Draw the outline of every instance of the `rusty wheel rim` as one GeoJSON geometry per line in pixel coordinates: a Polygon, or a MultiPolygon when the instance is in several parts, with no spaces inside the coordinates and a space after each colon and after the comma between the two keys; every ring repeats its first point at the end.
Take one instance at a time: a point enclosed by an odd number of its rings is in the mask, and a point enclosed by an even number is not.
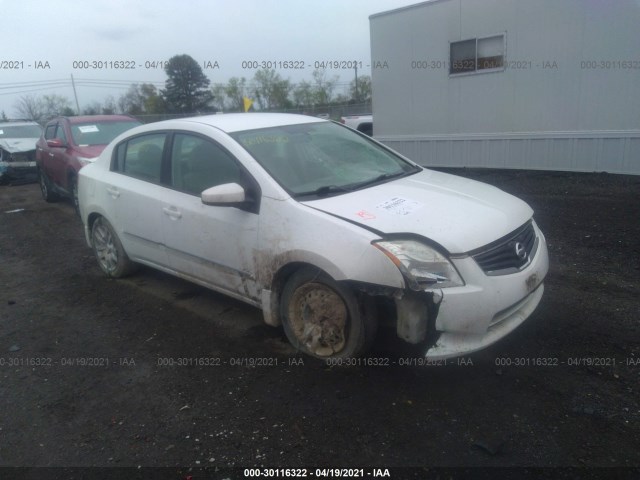
{"type": "Polygon", "coordinates": [[[314,355],[321,357],[327,357],[339,352],[344,348],[346,341],[346,330],[349,318],[347,308],[341,296],[331,288],[321,283],[308,283],[298,288],[294,293],[288,309],[288,315],[295,338],[314,355]]]}

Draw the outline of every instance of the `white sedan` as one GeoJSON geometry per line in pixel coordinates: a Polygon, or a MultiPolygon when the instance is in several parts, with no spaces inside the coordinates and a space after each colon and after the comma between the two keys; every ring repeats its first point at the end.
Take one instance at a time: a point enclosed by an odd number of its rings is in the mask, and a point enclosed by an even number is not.
{"type": "Polygon", "coordinates": [[[117,278],[132,272],[137,263],[150,266],[224,293],[262,309],[266,324],[283,327],[288,339],[299,350],[319,358],[349,357],[364,353],[374,339],[378,323],[394,323],[398,336],[411,343],[423,345],[426,358],[439,359],[460,356],[482,349],[510,333],[534,311],[543,293],[543,280],[548,270],[547,245],[528,204],[492,186],[423,168],[372,139],[336,123],[312,117],[285,114],[245,113],[172,120],[136,127],[117,137],[94,163],[80,170],[79,203],[87,241],[106,275],[117,278]]]}

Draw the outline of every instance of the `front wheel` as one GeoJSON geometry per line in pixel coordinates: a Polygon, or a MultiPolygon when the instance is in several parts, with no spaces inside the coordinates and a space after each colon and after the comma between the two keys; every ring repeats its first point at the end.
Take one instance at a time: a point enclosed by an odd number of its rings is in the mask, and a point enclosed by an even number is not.
{"type": "Polygon", "coordinates": [[[281,299],[281,315],[285,333],[293,346],[307,354],[321,359],[350,357],[361,355],[369,348],[375,334],[376,326],[375,319],[365,304],[366,298],[359,299],[348,286],[340,284],[323,272],[314,268],[305,268],[294,273],[286,283],[281,299]]]}
{"type": "Polygon", "coordinates": [[[129,259],[124,250],[124,249],[113,228],[105,218],[101,217],[94,221],[91,231],[91,238],[93,250],[99,265],[103,272],[108,276],[114,278],[124,277],[135,270],[136,264],[129,259]]]}

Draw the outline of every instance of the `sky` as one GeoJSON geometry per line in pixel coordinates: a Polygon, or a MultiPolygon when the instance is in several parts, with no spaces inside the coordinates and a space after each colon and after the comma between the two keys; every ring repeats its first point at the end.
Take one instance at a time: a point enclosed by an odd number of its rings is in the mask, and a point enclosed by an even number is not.
{"type": "Polygon", "coordinates": [[[212,84],[225,83],[232,77],[253,78],[257,67],[273,66],[281,76],[295,82],[312,79],[311,74],[318,62],[331,62],[332,68],[325,70],[329,78],[339,76],[339,84],[334,93],[347,93],[347,85],[354,77],[353,61],[358,63],[358,74],[370,74],[369,15],[419,3],[419,0],[113,0],[58,0],[51,2],[36,0],[0,0],[3,23],[0,33],[0,109],[10,117],[16,117],[15,105],[22,95],[65,95],[75,107],[71,77],[73,76],[80,108],[96,101],[102,103],[110,94],[116,101],[132,83],[152,83],[162,89],[166,78],[161,62],[179,54],[188,54],[198,62],[212,84]],[[304,67],[292,69],[285,66],[304,67]]]}

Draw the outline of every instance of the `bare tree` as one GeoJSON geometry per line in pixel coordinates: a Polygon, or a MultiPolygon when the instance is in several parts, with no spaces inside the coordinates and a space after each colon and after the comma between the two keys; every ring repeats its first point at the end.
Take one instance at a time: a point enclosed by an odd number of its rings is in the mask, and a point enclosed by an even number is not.
{"type": "Polygon", "coordinates": [[[70,106],[70,101],[65,97],[54,94],[39,97],[28,95],[21,97],[13,107],[20,118],[30,119],[42,124],[54,117],[58,115],[73,115],[74,113],[70,106]]]}
{"type": "Polygon", "coordinates": [[[14,106],[14,108],[18,118],[33,120],[39,122],[41,122],[44,116],[44,106],[41,99],[32,95],[24,95],[18,100],[14,106]]]}

